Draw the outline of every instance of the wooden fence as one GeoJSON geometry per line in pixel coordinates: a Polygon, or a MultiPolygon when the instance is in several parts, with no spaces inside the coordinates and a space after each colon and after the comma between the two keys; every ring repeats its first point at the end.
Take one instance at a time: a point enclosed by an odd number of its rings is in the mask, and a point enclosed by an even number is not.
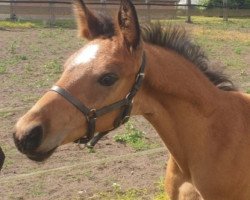
{"type": "MultiPolygon", "coordinates": [[[[0,0],[0,18],[4,19],[5,18],[28,19],[39,19],[49,21],[51,25],[55,20],[60,19],[69,19],[73,18],[72,11],[71,1],[18,1],[14,1],[0,0]]],[[[204,7],[197,5],[177,5],[178,0],[158,1],[148,1],[146,0],[145,4],[145,0],[141,1],[138,0],[134,2],[138,12],[140,19],[148,21],[152,19],[159,19],[174,18],[178,16],[213,16],[222,17],[225,12],[225,8],[204,9],[204,7]]],[[[105,10],[110,13],[114,13],[118,9],[119,5],[119,1],[112,1],[101,0],[97,1],[88,1],[86,2],[90,8],[100,11],[105,10]]],[[[226,10],[228,17],[237,17],[250,16],[250,9],[228,9],[226,10]]]]}

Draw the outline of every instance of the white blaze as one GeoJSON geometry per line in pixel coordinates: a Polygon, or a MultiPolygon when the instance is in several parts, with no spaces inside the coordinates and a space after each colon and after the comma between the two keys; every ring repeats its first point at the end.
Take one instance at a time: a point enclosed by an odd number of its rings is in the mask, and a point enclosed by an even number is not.
{"type": "Polygon", "coordinates": [[[79,53],[74,60],[74,64],[78,65],[80,64],[84,64],[89,62],[96,58],[97,53],[99,49],[99,45],[97,44],[91,44],[93,45],[89,45],[82,49],[79,53]]]}

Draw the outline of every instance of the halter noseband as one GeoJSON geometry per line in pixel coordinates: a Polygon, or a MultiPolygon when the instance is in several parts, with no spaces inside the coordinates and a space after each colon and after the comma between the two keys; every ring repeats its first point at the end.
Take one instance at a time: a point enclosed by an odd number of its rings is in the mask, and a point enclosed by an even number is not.
{"type": "Polygon", "coordinates": [[[133,103],[133,99],[137,92],[141,86],[144,78],[144,73],[146,61],[145,56],[145,52],[143,52],[142,61],[139,71],[137,74],[135,82],[130,91],[125,98],[112,104],[103,107],[99,109],[91,109],[87,107],[80,101],[69,93],[69,92],[62,88],[58,86],[54,85],[50,90],[55,92],[59,94],[83,113],[87,121],[88,125],[86,136],[79,139],[75,141],[81,144],[86,144],[88,148],[93,148],[98,141],[105,135],[128,121],[131,113],[133,103]],[[101,116],[105,114],[113,111],[120,108],[121,108],[121,111],[117,118],[114,121],[112,129],[102,132],[101,132],[96,135],[95,134],[96,119],[101,116]]]}

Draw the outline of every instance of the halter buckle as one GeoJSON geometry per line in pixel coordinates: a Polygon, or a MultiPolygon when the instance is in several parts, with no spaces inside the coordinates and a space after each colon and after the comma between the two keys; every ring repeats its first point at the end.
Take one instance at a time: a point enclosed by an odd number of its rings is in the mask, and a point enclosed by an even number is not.
{"type": "Polygon", "coordinates": [[[136,78],[136,82],[140,80],[138,79],[143,79],[145,77],[145,73],[143,72],[139,72],[141,73],[138,73],[136,78]]]}
{"type": "Polygon", "coordinates": [[[89,113],[86,115],[86,116],[88,120],[88,122],[90,118],[97,119],[96,110],[97,109],[90,109],[89,113]]]}

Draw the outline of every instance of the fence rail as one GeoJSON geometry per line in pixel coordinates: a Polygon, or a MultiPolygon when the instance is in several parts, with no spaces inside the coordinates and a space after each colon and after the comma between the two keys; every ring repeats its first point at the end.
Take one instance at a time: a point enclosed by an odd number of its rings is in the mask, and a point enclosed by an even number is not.
{"type": "MultiPolygon", "coordinates": [[[[0,0],[0,3],[11,3],[16,4],[29,3],[36,4],[45,3],[62,4],[72,4],[72,2],[70,1],[48,1],[50,0],[44,1],[38,1],[22,0],[18,1],[12,0],[13,1],[7,0],[0,0]]],[[[178,2],[178,0],[170,0],[166,1],[151,1],[147,2],[141,1],[136,1],[132,4],[137,5],[158,5],[160,6],[177,4],[178,2]]],[[[120,2],[118,1],[102,1],[104,2],[98,1],[86,1],[86,4],[95,5],[120,5],[120,2]]]]}
{"type": "MultiPolygon", "coordinates": [[[[179,0],[170,0],[166,1],[158,0],[154,1],[136,0],[138,1],[133,1],[137,9],[140,19],[143,20],[149,21],[152,19],[157,19],[174,18],[178,16],[187,16],[189,20],[190,16],[214,16],[221,17],[225,15],[225,14],[229,17],[241,17],[246,16],[250,17],[250,9],[228,9],[222,6],[217,6],[211,9],[207,9],[207,7],[202,5],[188,4],[177,4],[179,0]]],[[[0,0],[0,18],[25,19],[38,19],[47,20],[49,24],[53,24],[56,19],[70,19],[73,17],[72,12],[72,2],[67,0],[61,1],[53,0],[49,1],[43,0],[34,1],[26,0],[15,1],[5,0],[0,0]]],[[[108,12],[114,12],[118,9],[119,1],[110,0],[108,1],[86,1],[90,8],[100,11],[106,10],[108,12]]]]}

